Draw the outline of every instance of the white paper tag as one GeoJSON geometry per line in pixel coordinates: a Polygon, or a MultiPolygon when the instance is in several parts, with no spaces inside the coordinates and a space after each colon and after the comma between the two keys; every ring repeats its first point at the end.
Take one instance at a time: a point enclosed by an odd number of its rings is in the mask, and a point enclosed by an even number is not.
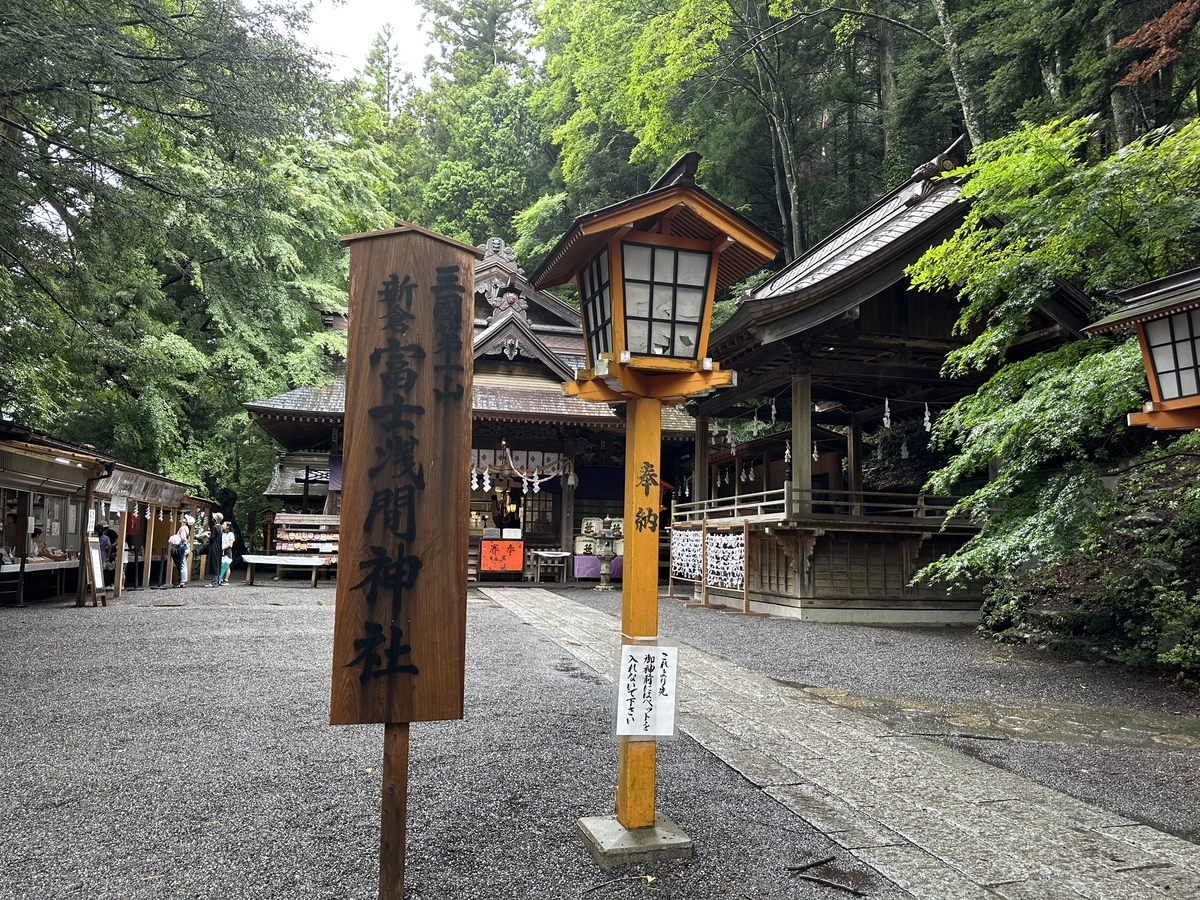
{"type": "Polygon", "coordinates": [[[618,687],[616,725],[617,736],[666,737],[675,735],[675,720],[678,648],[652,645],[622,645],[617,682],[618,687]]]}

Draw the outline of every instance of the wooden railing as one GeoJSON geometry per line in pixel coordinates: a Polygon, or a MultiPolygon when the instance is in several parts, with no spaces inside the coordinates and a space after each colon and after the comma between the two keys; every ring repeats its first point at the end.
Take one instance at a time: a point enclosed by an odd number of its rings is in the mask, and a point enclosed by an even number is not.
{"type": "Polygon", "coordinates": [[[674,504],[672,524],[724,519],[747,519],[753,521],[790,521],[798,519],[830,519],[893,520],[897,518],[925,518],[942,521],[960,498],[906,493],[860,492],[802,489],[785,482],[784,488],[756,493],[674,504]]]}

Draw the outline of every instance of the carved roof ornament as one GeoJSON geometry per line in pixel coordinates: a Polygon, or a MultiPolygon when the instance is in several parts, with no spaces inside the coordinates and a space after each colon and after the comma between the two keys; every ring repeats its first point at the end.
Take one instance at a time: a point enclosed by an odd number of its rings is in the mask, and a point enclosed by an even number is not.
{"type": "Polygon", "coordinates": [[[509,282],[503,285],[498,278],[492,278],[485,287],[485,298],[494,311],[487,321],[491,322],[499,317],[510,314],[517,314],[523,319],[527,319],[525,312],[528,308],[528,302],[523,295],[514,278],[510,278],[509,282]]]}
{"type": "Polygon", "coordinates": [[[505,241],[498,237],[491,237],[485,243],[478,245],[478,249],[483,251],[483,259],[481,263],[481,268],[490,263],[498,263],[524,278],[525,271],[516,265],[516,253],[514,249],[507,246],[505,241]]]}

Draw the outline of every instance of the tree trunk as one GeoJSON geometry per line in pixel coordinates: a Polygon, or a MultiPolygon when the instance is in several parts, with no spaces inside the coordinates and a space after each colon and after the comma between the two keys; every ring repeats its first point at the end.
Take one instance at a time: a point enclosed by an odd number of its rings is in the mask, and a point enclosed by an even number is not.
{"type": "MultiPolygon", "coordinates": [[[[1130,97],[1130,87],[1115,84],[1112,90],[1110,97],[1113,118],[1115,138],[1118,147],[1125,147],[1132,141],[1135,133],[1134,122],[1134,113],[1130,97]]],[[[1111,49],[1118,39],[1116,33],[1110,29],[1106,37],[1107,46],[1111,49]]]]}
{"type": "Polygon", "coordinates": [[[882,0],[877,0],[876,9],[881,18],[877,20],[877,65],[879,81],[879,89],[878,93],[883,142],[883,152],[885,159],[896,149],[895,132],[896,124],[894,110],[896,85],[895,76],[895,41],[893,27],[890,21],[883,18],[887,11],[887,3],[882,0]]]}
{"type": "Polygon", "coordinates": [[[764,111],[772,134],[772,140],[779,146],[779,163],[782,170],[787,198],[786,214],[789,220],[786,229],[790,238],[790,247],[785,247],[785,259],[789,262],[799,256],[803,249],[803,229],[799,221],[800,209],[795,153],[790,131],[790,112],[772,77],[769,62],[761,57],[762,49],[757,45],[752,53],[758,82],[756,97],[764,111]]]}
{"type": "Polygon", "coordinates": [[[932,0],[942,30],[947,58],[962,110],[965,128],[973,146],[977,147],[985,142],[984,133],[979,119],[974,97],[969,84],[956,33],[947,4],[945,0],[932,0]]]}

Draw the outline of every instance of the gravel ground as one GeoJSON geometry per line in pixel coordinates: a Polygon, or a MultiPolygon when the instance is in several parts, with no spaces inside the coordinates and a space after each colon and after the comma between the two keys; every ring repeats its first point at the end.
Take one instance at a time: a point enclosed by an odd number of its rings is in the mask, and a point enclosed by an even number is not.
{"type": "MultiPolygon", "coordinates": [[[[7,693],[0,715],[0,898],[364,898],[376,897],[382,726],[331,728],[327,724],[334,588],[297,582],[136,593],[105,609],[53,605],[0,609],[0,680],[7,693]]],[[[616,766],[615,742],[610,736],[611,685],[499,606],[477,600],[468,606],[467,714],[463,721],[412,726],[407,893],[410,898],[842,898],[847,893],[790,877],[784,867],[827,856],[836,857],[820,874],[887,900],[909,896],[864,867],[686,737],[661,747],[658,806],[697,842],[696,859],[602,872],[591,860],[573,829],[577,817],[610,813],[616,766]]]]}
{"type": "MultiPolygon", "coordinates": [[[[0,898],[373,898],[376,894],[382,726],[332,728],[326,725],[334,591],[327,581],[314,590],[300,580],[244,587],[135,592],[105,610],[48,604],[0,611],[0,677],[8,695],[0,711],[0,898]]],[[[573,828],[576,818],[610,812],[617,757],[610,731],[611,684],[474,590],[468,610],[467,714],[463,722],[416,724],[412,729],[408,882],[410,898],[839,898],[851,895],[790,877],[783,867],[834,855],[820,874],[886,899],[906,897],[684,736],[660,749],[659,806],[697,842],[697,859],[603,872],[588,857],[573,828]]],[[[1025,648],[997,647],[965,629],[866,628],[725,615],[666,600],[660,605],[661,634],[943,741],[1031,779],[1195,840],[1200,831],[1200,697],[1117,668],[1073,665],[1025,648]]],[[[619,595],[572,587],[563,594],[618,616],[619,595]]]]}

